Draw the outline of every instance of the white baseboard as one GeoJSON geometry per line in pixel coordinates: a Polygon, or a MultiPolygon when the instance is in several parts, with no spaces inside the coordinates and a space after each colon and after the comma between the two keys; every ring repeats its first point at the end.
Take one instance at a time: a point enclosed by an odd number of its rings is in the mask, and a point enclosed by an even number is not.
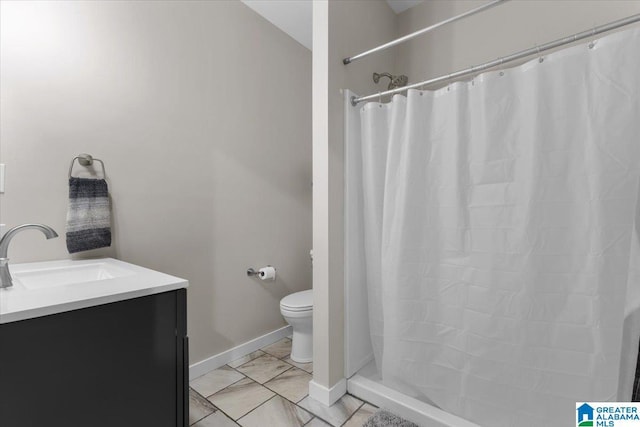
{"type": "Polygon", "coordinates": [[[347,380],[343,378],[330,388],[328,388],[319,384],[312,379],[309,383],[309,396],[326,406],[331,406],[345,394],[347,390],[347,380]]]}
{"type": "Polygon", "coordinates": [[[190,381],[241,357],[274,343],[287,336],[291,336],[292,332],[291,326],[286,326],[242,344],[231,349],[190,365],[189,372],[189,379],[190,381]]]}

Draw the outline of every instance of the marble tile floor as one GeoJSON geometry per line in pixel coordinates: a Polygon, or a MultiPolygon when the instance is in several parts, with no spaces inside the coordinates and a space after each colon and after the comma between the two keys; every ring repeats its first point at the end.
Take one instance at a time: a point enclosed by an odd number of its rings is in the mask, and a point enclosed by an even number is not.
{"type": "Polygon", "coordinates": [[[360,427],[377,408],[350,395],[345,395],[329,409],[308,397],[308,384],[312,377],[313,363],[298,364],[290,359],[291,341],[288,337],[276,343],[240,358],[224,366],[195,379],[190,383],[189,422],[191,427],[324,427],[328,426],[360,427]]]}

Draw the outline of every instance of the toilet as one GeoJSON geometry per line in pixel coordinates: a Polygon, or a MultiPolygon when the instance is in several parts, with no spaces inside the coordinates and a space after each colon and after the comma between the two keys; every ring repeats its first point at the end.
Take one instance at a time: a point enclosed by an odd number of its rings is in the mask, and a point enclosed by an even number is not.
{"type": "Polygon", "coordinates": [[[293,333],[292,340],[291,358],[294,362],[303,363],[312,362],[313,349],[312,326],[313,302],[313,294],[312,290],[307,290],[288,295],[281,300],[280,305],[280,310],[282,315],[288,324],[292,326],[293,333]]]}

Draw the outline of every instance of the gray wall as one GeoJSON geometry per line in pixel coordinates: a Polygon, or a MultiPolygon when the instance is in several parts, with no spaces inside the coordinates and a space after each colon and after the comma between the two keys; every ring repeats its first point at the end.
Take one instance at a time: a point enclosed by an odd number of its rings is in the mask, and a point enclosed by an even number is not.
{"type": "MultiPolygon", "coordinates": [[[[594,0],[585,1],[567,0],[520,0],[510,1],[493,8],[443,27],[397,47],[397,72],[408,75],[412,83],[447,74],[476,65],[582,31],[640,12],[640,1],[594,0]]],[[[429,0],[398,15],[398,37],[477,7],[484,3],[472,0],[429,0]]]]}
{"type": "MultiPolygon", "coordinates": [[[[46,222],[64,236],[69,162],[77,153],[86,152],[105,161],[113,204],[113,248],[86,252],[81,257],[110,256],[189,279],[189,329],[192,364],[285,325],[279,311],[279,301],[285,294],[311,288],[311,266],[308,253],[311,246],[311,52],[238,1],[184,2],[70,2],[2,2],[1,47],[0,161],[7,164],[6,191],[0,198],[0,221],[10,226],[28,222],[46,222]],[[272,264],[279,270],[276,283],[246,278],[245,269],[272,264]]],[[[12,263],[67,258],[64,237],[46,242],[36,231],[15,237],[9,252],[12,263]]]]}

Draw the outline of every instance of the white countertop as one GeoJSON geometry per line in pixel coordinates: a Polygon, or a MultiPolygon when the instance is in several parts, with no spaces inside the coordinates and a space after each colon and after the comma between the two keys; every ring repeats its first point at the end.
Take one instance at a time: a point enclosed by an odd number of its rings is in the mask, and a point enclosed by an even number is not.
{"type": "Polygon", "coordinates": [[[66,260],[8,265],[14,281],[11,288],[0,288],[0,324],[48,315],[165,292],[188,287],[188,281],[180,278],[110,258],[83,260],[66,260]],[[106,271],[94,280],[81,279],[87,276],[86,271],[106,271]]]}

